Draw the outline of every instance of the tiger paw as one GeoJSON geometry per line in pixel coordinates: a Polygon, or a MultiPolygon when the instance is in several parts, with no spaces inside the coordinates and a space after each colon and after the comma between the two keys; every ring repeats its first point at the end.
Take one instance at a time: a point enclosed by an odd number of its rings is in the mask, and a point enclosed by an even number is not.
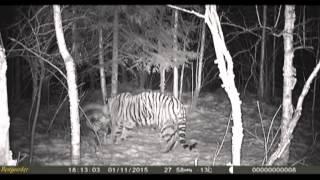
{"type": "Polygon", "coordinates": [[[127,135],[122,135],[120,138],[121,141],[123,141],[127,139],[127,135]]]}
{"type": "Polygon", "coordinates": [[[188,149],[190,151],[196,151],[198,143],[197,141],[192,139],[192,141],[191,139],[188,145],[188,146],[185,147],[185,149],[188,149]]]}

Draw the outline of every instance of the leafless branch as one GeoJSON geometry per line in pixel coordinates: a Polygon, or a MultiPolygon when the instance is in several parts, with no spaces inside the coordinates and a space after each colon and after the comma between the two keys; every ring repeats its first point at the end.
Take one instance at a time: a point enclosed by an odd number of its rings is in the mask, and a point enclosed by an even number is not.
{"type": "Polygon", "coordinates": [[[221,25],[225,25],[240,29],[241,30],[243,31],[241,32],[246,32],[258,37],[259,37],[261,36],[256,33],[253,32],[259,28],[255,26],[254,27],[250,27],[250,28],[245,27],[235,24],[234,24],[230,22],[224,22],[226,23],[221,23],[221,25]]]}
{"type": "Polygon", "coordinates": [[[275,28],[277,25],[280,17],[282,5],[280,5],[278,14],[277,19],[273,27],[275,28]]]}
{"type": "Polygon", "coordinates": [[[312,50],[315,48],[312,46],[299,46],[297,47],[296,47],[293,49],[294,51],[302,49],[307,49],[312,50]]]}
{"type": "Polygon", "coordinates": [[[169,7],[182,11],[188,13],[193,14],[199,17],[204,19],[206,17],[204,15],[199,13],[192,10],[188,10],[183,8],[181,8],[177,6],[171,5],[166,5],[169,7]]]}
{"type": "Polygon", "coordinates": [[[19,41],[13,38],[9,38],[10,40],[15,42],[22,46],[24,48],[28,51],[34,55],[47,63],[59,72],[65,79],[66,81],[66,76],[58,67],[53,64],[48,60],[43,57],[36,52],[29,48],[19,41]]]}
{"type": "Polygon", "coordinates": [[[256,12],[258,21],[260,28],[262,26],[259,15],[258,6],[256,4],[255,9],[256,7],[256,12]]]}

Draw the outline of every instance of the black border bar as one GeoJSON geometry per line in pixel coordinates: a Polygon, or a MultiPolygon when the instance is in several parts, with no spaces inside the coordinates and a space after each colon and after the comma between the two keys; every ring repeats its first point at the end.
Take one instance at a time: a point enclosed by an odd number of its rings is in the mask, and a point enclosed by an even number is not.
{"type": "Polygon", "coordinates": [[[213,174],[211,175],[218,174],[320,174],[320,166],[312,166],[308,167],[298,166],[29,166],[0,166],[0,174],[213,174]]]}

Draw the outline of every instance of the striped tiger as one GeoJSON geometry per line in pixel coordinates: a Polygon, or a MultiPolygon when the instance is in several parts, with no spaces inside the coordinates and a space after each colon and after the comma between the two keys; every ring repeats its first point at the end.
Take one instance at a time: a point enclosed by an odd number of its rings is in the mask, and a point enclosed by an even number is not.
{"type": "Polygon", "coordinates": [[[186,131],[186,112],[182,103],[176,98],[172,96],[161,94],[160,92],[152,91],[147,91],[134,95],[127,93],[122,93],[108,99],[108,103],[112,124],[111,137],[114,143],[119,143],[119,139],[122,140],[126,139],[129,131],[136,127],[152,127],[160,130],[161,141],[164,141],[165,146],[161,148],[161,152],[170,152],[176,144],[178,140],[183,148],[189,148],[190,150],[194,147],[186,143],[185,135],[186,131]]]}

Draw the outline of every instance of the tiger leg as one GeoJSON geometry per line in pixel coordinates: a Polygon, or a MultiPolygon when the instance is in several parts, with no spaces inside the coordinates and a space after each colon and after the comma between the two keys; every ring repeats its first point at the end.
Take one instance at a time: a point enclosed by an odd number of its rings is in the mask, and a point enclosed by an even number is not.
{"type": "Polygon", "coordinates": [[[119,136],[121,137],[123,133],[123,123],[121,120],[118,124],[114,123],[112,126],[111,133],[111,138],[113,143],[115,144],[119,144],[119,136]]]}
{"type": "Polygon", "coordinates": [[[125,121],[122,129],[122,133],[120,138],[122,141],[127,139],[130,135],[130,130],[131,130],[135,127],[135,123],[131,121],[126,121],[126,123],[125,121]]]}
{"type": "Polygon", "coordinates": [[[162,146],[160,151],[163,153],[167,153],[168,152],[172,149],[174,148],[177,143],[177,138],[176,129],[175,125],[167,125],[161,128],[161,142],[162,140],[161,146],[162,146]]]}
{"type": "Polygon", "coordinates": [[[122,129],[122,133],[120,137],[121,142],[122,141],[126,140],[128,136],[128,132],[124,126],[122,129]]]}

